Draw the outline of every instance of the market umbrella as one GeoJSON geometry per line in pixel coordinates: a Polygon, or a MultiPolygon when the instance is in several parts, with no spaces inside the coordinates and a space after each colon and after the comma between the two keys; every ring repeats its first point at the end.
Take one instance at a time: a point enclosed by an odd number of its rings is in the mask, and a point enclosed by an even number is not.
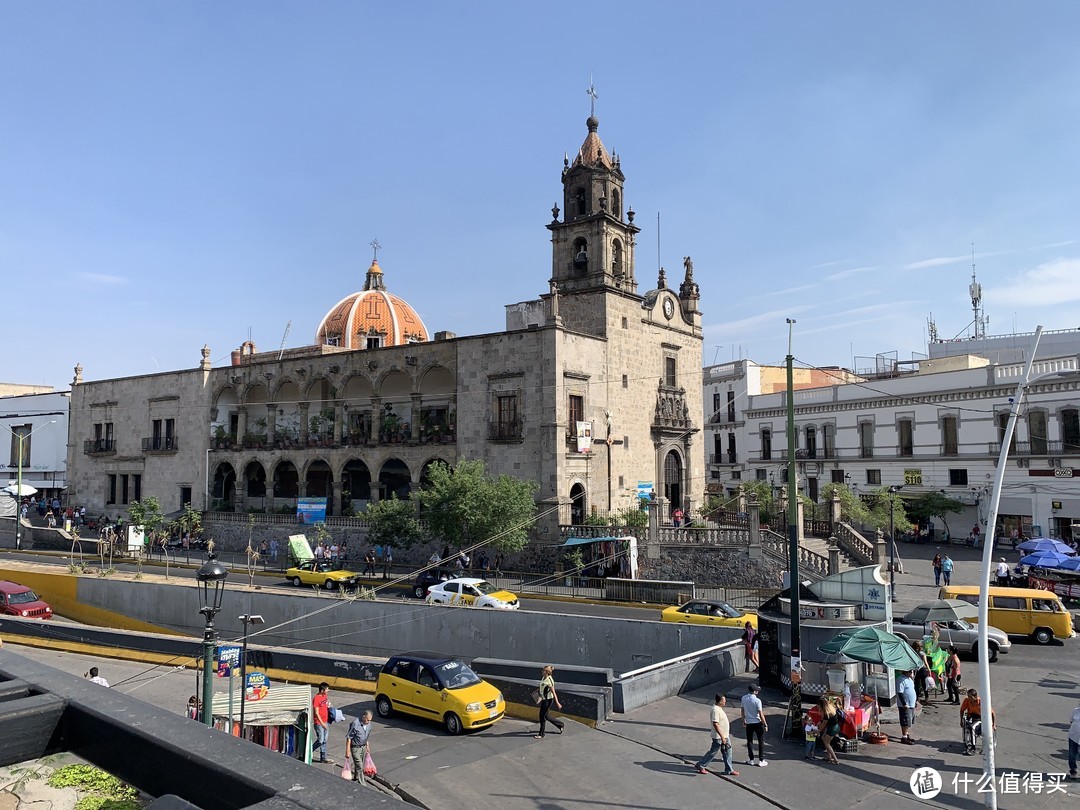
{"type": "Polygon", "coordinates": [[[924,603],[915,607],[903,618],[912,624],[925,624],[931,622],[946,622],[974,618],[978,616],[978,608],[974,605],[964,601],[955,599],[941,599],[924,603]]]}
{"type": "Polygon", "coordinates": [[[1055,567],[1059,569],[1080,572],[1080,557],[1071,557],[1055,567]]]}
{"type": "Polygon", "coordinates": [[[1025,552],[1029,554],[1043,552],[1054,552],[1066,555],[1074,554],[1072,548],[1063,542],[1054,539],[1044,538],[1033,538],[1020,544],[1017,548],[1021,551],[1025,552]]]}
{"type": "Polygon", "coordinates": [[[831,640],[818,648],[822,653],[842,655],[857,661],[882,665],[903,671],[919,669],[922,665],[921,660],[905,639],[876,627],[863,627],[858,629],[843,631],[831,640]]]}
{"type": "Polygon", "coordinates": [[[20,486],[18,483],[13,483],[8,486],[3,488],[3,490],[15,497],[27,497],[37,494],[38,490],[34,487],[24,483],[20,486]]]}
{"type": "Polygon", "coordinates": [[[1047,568],[1054,568],[1071,558],[1067,555],[1052,551],[1044,551],[1027,555],[1020,559],[1020,565],[1047,568]]]}

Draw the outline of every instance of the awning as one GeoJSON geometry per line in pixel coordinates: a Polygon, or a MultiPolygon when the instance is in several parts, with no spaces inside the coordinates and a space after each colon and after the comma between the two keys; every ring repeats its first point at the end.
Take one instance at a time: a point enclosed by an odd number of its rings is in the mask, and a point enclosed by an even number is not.
{"type": "MultiPolygon", "coordinates": [[[[22,478],[22,484],[34,487],[39,490],[52,489],[67,489],[63,479],[56,481],[40,479],[35,479],[24,475],[22,478]]],[[[14,485],[18,482],[16,477],[11,477],[9,481],[3,482],[2,486],[14,485]]]]}
{"type": "MultiPolygon", "coordinates": [[[[272,683],[265,697],[257,701],[248,701],[245,708],[245,724],[252,726],[289,725],[296,723],[299,713],[311,709],[311,686],[272,683]]],[[[212,712],[215,717],[229,717],[229,695],[227,691],[215,693],[213,697],[212,712]]],[[[242,690],[238,686],[233,693],[233,719],[239,721],[242,690]]]]}
{"type": "Polygon", "coordinates": [[[561,546],[565,547],[592,544],[602,542],[607,542],[619,540],[625,540],[630,539],[627,537],[604,536],[600,537],[572,537],[567,539],[561,546]]]}

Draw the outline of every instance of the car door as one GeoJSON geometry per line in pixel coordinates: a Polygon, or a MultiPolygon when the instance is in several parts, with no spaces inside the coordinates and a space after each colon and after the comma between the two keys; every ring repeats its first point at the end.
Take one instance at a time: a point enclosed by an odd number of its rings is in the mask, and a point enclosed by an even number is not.
{"type": "Polygon", "coordinates": [[[443,696],[437,679],[431,669],[426,665],[418,664],[416,681],[411,685],[413,690],[412,701],[417,708],[417,713],[422,716],[434,719],[441,719],[443,696]]]}
{"type": "Polygon", "coordinates": [[[399,661],[390,671],[383,690],[391,700],[394,706],[412,712],[412,703],[414,699],[412,684],[415,682],[416,664],[410,661],[399,661]]]}
{"type": "Polygon", "coordinates": [[[990,622],[991,626],[996,626],[1008,634],[1021,635],[1029,635],[1032,629],[1031,615],[1027,598],[1019,597],[993,595],[990,597],[992,616],[990,622]]]}
{"type": "Polygon", "coordinates": [[[462,601],[466,604],[471,606],[476,604],[483,596],[475,586],[468,584],[462,584],[461,588],[462,596],[462,601]]]}
{"type": "Polygon", "coordinates": [[[443,583],[441,587],[445,595],[444,601],[449,604],[456,604],[460,599],[460,583],[454,582],[449,582],[447,583],[443,583]]]}

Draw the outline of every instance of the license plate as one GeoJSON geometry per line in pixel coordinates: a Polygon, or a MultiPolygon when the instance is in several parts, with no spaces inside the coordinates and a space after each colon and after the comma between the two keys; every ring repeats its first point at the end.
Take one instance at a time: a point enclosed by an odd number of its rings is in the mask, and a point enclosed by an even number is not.
{"type": "Polygon", "coordinates": [[[489,719],[495,717],[499,714],[497,709],[493,709],[489,711],[489,719]]]}

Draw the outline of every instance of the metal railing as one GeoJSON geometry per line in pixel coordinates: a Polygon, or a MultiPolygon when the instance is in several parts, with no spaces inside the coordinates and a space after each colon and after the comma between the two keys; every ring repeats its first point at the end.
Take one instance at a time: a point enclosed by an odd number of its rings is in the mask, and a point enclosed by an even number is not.
{"type": "Polygon", "coordinates": [[[145,452],[174,452],[178,450],[178,444],[177,437],[173,436],[157,436],[142,439],[142,450],[145,452]]]}
{"type": "Polygon", "coordinates": [[[84,441],[84,454],[111,453],[116,452],[116,445],[114,439],[93,439],[84,441]]]}
{"type": "MultiPolygon", "coordinates": [[[[497,422],[489,423],[488,428],[488,439],[494,441],[506,441],[519,440],[523,438],[523,433],[522,424],[520,420],[509,422],[497,422]]],[[[576,438],[576,436],[572,437],[568,436],[568,438],[576,438]]]]}
{"type": "MultiPolygon", "coordinates": [[[[1037,440],[1033,441],[1014,441],[1010,447],[1010,453],[1017,455],[1031,455],[1040,456],[1080,454],[1080,445],[1056,440],[1037,440]]],[[[1001,442],[988,443],[988,454],[996,456],[1001,452],[1001,442]]]]}

